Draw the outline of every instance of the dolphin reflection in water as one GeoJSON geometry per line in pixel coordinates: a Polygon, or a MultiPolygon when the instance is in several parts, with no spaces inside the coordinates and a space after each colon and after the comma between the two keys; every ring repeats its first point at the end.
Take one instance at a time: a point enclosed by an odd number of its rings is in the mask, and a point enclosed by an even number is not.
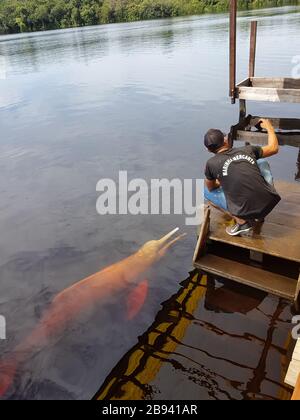
{"type": "Polygon", "coordinates": [[[127,318],[132,319],[136,316],[145,301],[148,289],[148,283],[145,279],[145,274],[150,267],[164,256],[169,248],[186,235],[173,236],[180,230],[177,228],[159,240],[150,241],[140,248],[136,253],[121,261],[112,265],[64,290],[56,296],[37,326],[29,336],[15,348],[12,354],[7,359],[0,362],[0,396],[4,395],[13,383],[18,367],[27,360],[29,356],[45,347],[51,339],[63,332],[67,325],[86,309],[92,305],[106,299],[109,296],[138,283],[129,296],[127,304],[127,318]]]}

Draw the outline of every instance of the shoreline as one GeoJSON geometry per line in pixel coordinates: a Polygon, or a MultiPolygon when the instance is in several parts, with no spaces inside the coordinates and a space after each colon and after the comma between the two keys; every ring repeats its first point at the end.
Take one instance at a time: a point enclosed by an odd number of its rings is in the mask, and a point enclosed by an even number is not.
{"type": "MultiPolygon", "coordinates": [[[[84,29],[88,28],[103,27],[113,25],[129,24],[134,23],[142,23],[152,21],[170,20],[175,19],[196,17],[214,15],[218,15],[227,14],[226,8],[223,10],[219,10],[204,11],[203,13],[195,14],[185,14],[174,16],[165,16],[152,18],[123,21],[107,22],[83,25],[78,25],[70,26],[63,28],[56,27],[36,30],[31,30],[8,32],[0,32],[0,37],[5,37],[17,35],[39,34],[46,33],[62,31],[68,31],[84,29]]],[[[267,4],[260,7],[244,7],[238,9],[238,13],[254,11],[270,10],[283,8],[300,9],[300,3],[299,1],[292,4],[288,2],[286,4],[269,6],[267,4]]]]}

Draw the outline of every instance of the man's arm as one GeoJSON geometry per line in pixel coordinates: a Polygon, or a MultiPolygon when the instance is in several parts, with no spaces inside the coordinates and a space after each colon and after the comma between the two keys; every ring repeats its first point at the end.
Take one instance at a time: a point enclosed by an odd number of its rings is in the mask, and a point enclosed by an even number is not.
{"type": "Polygon", "coordinates": [[[206,179],[206,185],[209,191],[212,191],[219,188],[221,185],[219,181],[217,180],[210,180],[206,179]]]}
{"type": "Polygon", "coordinates": [[[277,136],[271,122],[270,121],[266,119],[262,119],[261,122],[261,126],[262,128],[267,130],[268,134],[268,145],[263,147],[262,146],[263,155],[262,157],[264,158],[272,156],[278,154],[279,150],[279,145],[277,136]]]}
{"type": "Polygon", "coordinates": [[[207,163],[205,171],[206,181],[205,179],[207,189],[210,191],[212,191],[220,187],[221,186],[219,181],[216,178],[215,172],[213,169],[211,164],[211,160],[207,162],[207,163]]]}

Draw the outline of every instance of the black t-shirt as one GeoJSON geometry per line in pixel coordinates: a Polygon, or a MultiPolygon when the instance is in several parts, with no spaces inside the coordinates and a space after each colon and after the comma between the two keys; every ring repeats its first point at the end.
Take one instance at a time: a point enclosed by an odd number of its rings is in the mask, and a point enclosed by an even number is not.
{"type": "Polygon", "coordinates": [[[262,218],[266,217],[273,209],[277,205],[281,199],[273,186],[267,183],[261,173],[256,161],[262,158],[263,152],[261,147],[248,146],[240,148],[234,148],[217,154],[208,161],[205,173],[207,180],[219,180],[224,191],[227,201],[228,209],[232,215],[248,220],[262,218]]]}

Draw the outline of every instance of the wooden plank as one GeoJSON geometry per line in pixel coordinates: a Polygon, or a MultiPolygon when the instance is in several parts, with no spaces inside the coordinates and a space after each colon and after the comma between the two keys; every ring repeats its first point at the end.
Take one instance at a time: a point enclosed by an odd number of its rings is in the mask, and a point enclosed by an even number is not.
{"type": "Polygon", "coordinates": [[[277,102],[296,103],[300,103],[300,89],[274,88],[250,87],[238,87],[237,92],[237,96],[239,99],[257,101],[277,102]]]}
{"type": "Polygon", "coordinates": [[[267,218],[267,222],[263,226],[261,232],[258,230],[251,236],[232,238],[227,235],[225,231],[226,226],[230,223],[230,218],[226,217],[220,212],[212,208],[212,218],[210,238],[217,241],[258,252],[272,255],[281,258],[287,258],[298,263],[300,244],[300,185],[296,183],[290,183],[281,181],[276,183],[276,187],[278,191],[282,196],[282,200],[279,204],[267,218]],[[292,260],[292,256],[297,257],[292,260]],[[215,228],[216,224],[217,230],[215,228]]]}
{"type": "Polygon", "coordinates": [[[299,339],[296,344],[293,354],[293,360],[296,360],[300,362],[300,339],[299,339]]]}
{"type": "Polygon", "coordinates": [[[255,75],[255,67],[256,55],[257,35],[257,26],[258,22],[256,21],[252,21],[251,24],[250,44],[250,48],[249,65],[249,78],[253,78],[255,75]]]}
{"type": "Polygon", "coordinates": [[[225,277],[233,281],[247,285],[258,289],[290,300],[294,300],[296,285],[296,281],[294,279],[277,274],[266,271],[259,268],[233,261],[213,255],[208,254],[198,259],[195,264],[197,268],[221,277],[225,277]]]}
{"type": "Polygon", "coordinates": [[[290,227],[283,224],[281,225],[273,223],[269,223],[267,218],[264,224],[247,236],[242,236],[232,237],[227,234],[225,230],[228,225],[228,220],[222,213],[215,209],[212,209],[211,214],[211,231],[209,235],[210,239],[235,246],[251,250],[273,256],[300,263],[300,228],[290,227]]]}
{"type": "Polygon", "coordinates": [[[250,80],[250,85],[255,88],[255,87],[260,88],[265,88],[286,89],[300,89],[300,78],[275,78],[255,77],[251,77],[250,80]]]}
{"type": "Polygon", "coordinates": [[[288,372],[285,379],[285,383],[293,387],[295,387],[297,383],[297,379],[299,375],[300,371],[300,365],[298,361],[296,361],[292,360],[289,366],[288,372]]]}
{"type": "Polygon", "coordinates": [[[278,225],[287,226],[291,228],[294,228],[299,229],[300,223],[300,215],[297,211],[297,210],[293,212],[293,214],[287,209],[285,210],[280,208],[275,211],[270,213],[268,217],[268,223],[273,223],[278,225]]]}
{"type": "Polygon", "coordinates": [[[289,368],[285,379],[285,383],[293,387],[296,387],[300,372],[300,339],[298,339],[295,348],[289,368]]]}
{"type": "MultiPolygon", "coordinates": [[[[249,142],[250,144],[263,145],[268,145],[268,133],[260,132],[237,130],[236,135],[234,140],[241,141],[249,142]]],[[[277,133],[278,140],[280,145],[283,146],[300,147],[300,133],[288,133],[280,134],[282,133],[277,133]]]]}
{"type": "Polygon", "coordinates": [[[201,227],[198,240],[193,259],[194,263],[204,252],[207,238],[209,233],[210,225],[210,215],[211,211],[209,207],[208,206],[205,210],[204,215],[204,219],[202,224],[201,227]]]}

